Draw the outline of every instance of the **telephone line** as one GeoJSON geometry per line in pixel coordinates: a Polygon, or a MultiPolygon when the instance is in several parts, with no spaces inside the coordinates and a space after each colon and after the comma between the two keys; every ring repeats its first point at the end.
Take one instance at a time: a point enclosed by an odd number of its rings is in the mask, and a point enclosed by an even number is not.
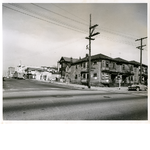
{"type": "MultiPolygon", "coordinates": [[[[74,30],[74,31],[81,32],[81,33],[86,33],[86,31],[82,30],[81,29],[75,30],[75,29],[73,29],[73,27],[70,26],[71,28],[65,27],[70,25],[63,26],[59,24],[57,24],[53,22],[48,21],[44,19],[31,15],[24,12],[22,12],[18,10],[9,7],[10,7],[3,5],[5,7],[9,9],[16,11],[17,12],[21,13],[37,19],[47,22],[47,23],[51,23],[71,30],[74,30]],[[80,31],[78,31],[78,30],[80,30],[80,31]]],[[[128,44],[124,42],[119,42],[120,41],[114,40],[114,37],[113,40],[112,40],[112,38],[106,36],[103,36],[103,37],[106,37],[108,40],[115,41],[120,43],[123,43],[128,45],[136,46],[132,44],[128,44]]],[[[106,31],[109,32],[109,31],[106,31]]],[[[30,11],[31,11],[31,10],[30,11]]],[[[32,11],[33,12],[33,11],[32,11]]],[[[74,27],[75,28],[75,27],[74,27]]],[[[102,36],[101,36],[102,37],[102,36]]]]}
{"type": "Polygon", "coordinates": [[[88,25],[81,22],[70,18],[62,15],[60,14],[45,8],[41,6],[37,5],[33,3],[30,3],[33,5],[40,8],[55,14],[65,18],[71,20],[75,22],[77,22],[84,25],[88,25]]]}
{"type": "Polygon", "coordinates": [[[65,28],[79,32],[86,34],[84,33],[86,32],[81,30],[79,31],[80,30],[75,30],[75,29],[64,26],[61,25],[47,20],[43,19],[38,17],[24,12],[11,8],[7,6],[3,5],[5,7],[12,10],[23,14],[37,19],[44,21],[48,23],[54,24],[65,28]]]}
{"type": "MultiPolygon", "coordinates": [[[[107,32],[111,34],[116,34],[114,35],[120,36],[131,39],[136,39],[133,37],[129,37],[131,36],[124,35],[120,33],[115,33],[115,31],[110,31],[101,27],[98,29],[105,31],[103,32],[107,32]]],[[[56,14],[59,15],[61,14],[54,12],[47,9],[38,5],[34,4],[31,4],[41,8],[56,14]]],[[[55,19],[50,18],[52,19],[50,19],[49,17],[49,19],[60,23],[64,25],[65,25],[67,24],[63,23],[55,19]]],[[[74,26],[68,25],[66,25],[71,27],[73,28],[77,28],[75,29],[82,30],[74,26]]],[[[62,16],[68,19],[71,19],[72,21],[72,19],[65,16],[61,15],[62,16]]],[[[86,24],[82,24],[87,26],[89,25],[86,24]]],[[[81,22],[76,21],[76,22],[81,23],[81,22]]],[[[81,30],[84,32],[85,32],[87,31],[81,30]]],[[[32,11],[30,10],[29,10],[30,12],[32,11]]],[[[27,10],[26,7],[25,9],[27,10]]],[[[74,19],[73,21],[75,21],[74,19]]]]}
{"type": "MultiPolygon", "coordinates": [[[[121,34],[123,33],[118,33],[115,31],[110,31],[101,27],[98,28],[98,29],[108,32],[112,34],[116,34],[116,35],[121,36],[127,38],[129,38],[133,40],[137,37],[133,37],[126,35],[121,34]],[[115,33],[115,32],[116,32],[117,33],[115,33]]],[[[66,10],[61,8],[54,4],[53,5],[67,12],[69,11],[66,11],[66,10]]],[[[77,17],[77,16],[69,12],[71,14],[76,17],[77,17]]],[[[89,25],[87,24],[83,24],[87,26],[89,25]]],[[[82,18],[78,17],[79,18],[83,20],[82,18]]],[[[85,21],[86,23],[88,22],[86,21],[85,21]]]]}
{"type": "MultiPolygon", "coordinates": [[[[66,26],[71,26],[69,27],[75,28],[79,30],[80,30],[82,29],[80,29],[76,27],[65,23],[56,19],[45,16],[42,16],[41,14],[28,9],[21,6],[16,5],[14,4],[10,4],[20,9],[22,9],[26,11],[28,11],[36,15],[40,15],[38,16],[43,17],[50,20],[54,21],[58,23],[60,23],[66,26]]],[[[87,31],[82,30],[83,31],[85,32],[87,31]]]]}
{"type": "MultiPolygon", "coordinates": [[[[53,5],[58,8],[64,11],[65,11],[70,14],[78,18],[87,23],[87,21],[82,18],[79,17],[72,13],[71,13],[68,11],[60,7],[55,4],[52,3],[52,5],[53,5]]],[[[88,27],[88,24],[87,25],[88,27]]]]}

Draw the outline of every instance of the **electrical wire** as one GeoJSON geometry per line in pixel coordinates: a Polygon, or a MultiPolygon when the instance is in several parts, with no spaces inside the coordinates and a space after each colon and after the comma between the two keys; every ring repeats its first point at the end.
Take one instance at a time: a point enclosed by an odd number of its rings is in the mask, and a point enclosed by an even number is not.
{"type": "MultiPolygon", "coordinates": [[[[72,13],[64,9],[53,3],[51,4],[58,8],[70,14],[75,17],[76,17],[80,19],[86,23],[88,22],[86,21],[88,20],[84,20],[84,19],[79,17],[72,13]]],[[[85,24],[87,25],[89,24],[85,24]]]]}
{"type": "MultiPolygon", "coordinates": [[[[72,25],[67,24],[54,18],[49,18],[51,17],[44,16],[45,17],[44,18],[57,22],[57,23],[61,23],[63,25],[68,26],[72,28],[74,28],[78,30],[80,30],[86,33],[86,31],[85,30],[81,30],[81,29],[76,27],[72,25]]],[[[42,16],[41,14],[28,9],[21,6],[19,6],[15,4],[9,4],[12,5],[20,9],[22,9],[26,11],[30,12],[36,15],[38,14],[40,17],[43,17],[43,14],[42,16]]]]}
{"type": "Polygon", "coordinates": [[[40,20],[44,21],[48,23],[49,23],[62,27],[72,30],[86,34],[85,33],[84,31],[80,31],[69,27],[63,26],[59,24],[46,20],[38,17],[24,12],[11,8],[7,6],[3,5],[4,7],[12,10],[23,14],[37,19],[40,20]]]}
{"type": "MultiPolygon", "coordinates": [[[[102,30],[111,34],[115,34],[115,35],[119,36],[130,39],[134,40],[138,37],[132,37],[128,35],[124,35],[124,34],[118,32],[118,33],[115,31],[110,30],[112,31],[107,30],[109,29],[105,29],[101,27],[97,29],[99,29],[102,30]]],[[[66,11],[66,10],[61,8],[56,5],[55,6],[67,12],[69,11],[66,11]]],[[[87,24],[83,24],[87,26],[89,25],[87,24]]],[[[75,16],[75,15],[71,13],[71,14],[75,16]]],[[[59,15],[61,14],[56,13],[59,15]]],[[[55,13],[54,11],[53,13],[55,13]]],[[[54,4],[53,3],[53,5],[54,5],[54,4]]],[[[44,9],[44,8],[43,7],[43,9],[44,9]]],[[[76,17],[77,17],[77,16],[76,15],[76,17]]],[[[79,17],[78,16],[78,18],[79,18],[79,17]]],[[[83,19],[82,18],[82,20],[83,20],[83,19]]]]}
{"type": "MultiPolygon", "coordinates": [[[[36,16],[31,15],[27,13],[19,11],[19,10],[14,9],[7,6],[3,5],[5,7],[13,10],[23,14],[27,15],[31,17],[33,17],[40,20],[45,21],[49,23],[51,23],[59,26],[64,27],[68,29],[75,30],[73,31],[77,31],[80,32],[78,30],[72,29],[74,27],[72,27],[67,24],[65,24],[66,26],[62,26],[62,25],[54,23],[55,22],[51,22],[44,19],[40,18],[36,16]],[[66,27],[67,26],[70,26],[68,27],[70,28],[66,27]]],[[[112,38],[105,36],[100,36],[106,38],[109,40],[114,41],[121,43],[127,44],[130,45],[135,46],[135,45],[128,41],[129,42],[125,41],[121,42],[116,40],[114,40],[114,37],[112,38]]],[[[36,13],[32,11],[22,7],[16,6],[17,7],[21,9],[27,10],[28,11],[32,13],[36,13]]],[[[115,33],[112,33],[117,35],[119,36],[126,37],[124,38],[129,38],[128,36],[123,36],[119,34],[115,33]]],[[[105,29],[106,32],[111,33],[113,32],[106,30],[105,29]]],[[[82,31],[82,33],[87,33],[84,31],[82,31]]],[[[131,39],[134,39],[132,38],[130,36],[130,40],[131,39]]],[[[56,21],[58,20],[54,20],[52,21],[56,21]]]]}
{"type": "Polygon", "coordinates": [[[88,25],[86,24],[85,24],[81,22],[68,17],[64,16],[60,14],[50,10],[38,5],[33,3],[30,3],[33,5],[40,8],[55,14],[70,20],[84,25],[88,25]]]}

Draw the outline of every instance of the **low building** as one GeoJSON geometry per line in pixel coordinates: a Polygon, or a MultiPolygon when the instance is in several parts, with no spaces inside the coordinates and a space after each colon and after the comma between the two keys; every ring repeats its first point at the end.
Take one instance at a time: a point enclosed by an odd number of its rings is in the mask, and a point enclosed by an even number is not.
{"type": "Polygon", "coordinates": [[[9,67],[8,70],[8,77],[13,77],[13,76],[15,72],[15,67],[9,67]]]}

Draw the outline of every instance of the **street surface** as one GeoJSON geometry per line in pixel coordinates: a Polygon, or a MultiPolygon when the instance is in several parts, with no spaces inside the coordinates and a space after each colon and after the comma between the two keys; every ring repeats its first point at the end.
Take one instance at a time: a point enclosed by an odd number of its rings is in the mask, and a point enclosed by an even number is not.
{"type": "Polygon", "coordinates": [[[6,120],[148,120],[148,100],[147,93],[134,91],[132,92],[124,91],[126,92],[111,92],[108,90],[94,90],[84,89],[66,85],[60,84],[50,83],[41,81],[31,80],[6,79],[3,83],[3,119],[6,120]]]}

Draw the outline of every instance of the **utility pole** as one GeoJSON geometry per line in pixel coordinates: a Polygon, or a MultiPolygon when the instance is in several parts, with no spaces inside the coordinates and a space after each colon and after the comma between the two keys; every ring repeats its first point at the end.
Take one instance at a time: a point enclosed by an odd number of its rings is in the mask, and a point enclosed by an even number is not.
{"type": "Polygon", "coordinates": [[[90,18],[89,31],[89,37],[87,37],[85,38],[89,40],[89,55],[88,59],[89,57],[89,62],[88,75],[88,88],[91,88],[91,83],[90,85],[91,77],[91,40],[96,40],[94,38],[90,38],[98,34],[101,34],[99,32],[93,33],[95,29],[98,25],[97,24],[92,26],[91,25],[91,15],[90,13],[90,18]]]}
{"type": "Polygon", "coordinates": [[[140,83],[142,83],[142,51],[144,46],[145,46],[147,45],[142,45],[142,40],[147,38],[148,37],[143,37],[145,38],[141,38],[134,41],[141,41],[141,46],[135,47],[139,49],[140,49],[140,83]]]}

